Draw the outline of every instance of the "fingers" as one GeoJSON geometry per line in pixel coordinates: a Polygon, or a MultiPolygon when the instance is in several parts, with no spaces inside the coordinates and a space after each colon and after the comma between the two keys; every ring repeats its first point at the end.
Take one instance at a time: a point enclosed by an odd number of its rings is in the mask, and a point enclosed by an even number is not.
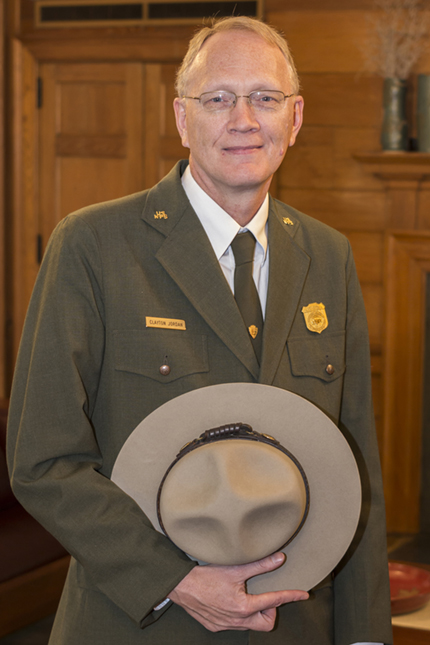
{"type": "Polygon", "coordinates": [[[305,591],[295,590],[285,590],[252,595],[246,593],[245,581],[249,578],[275,569],[284,563],[285,557],[282,552],[254,563],[230,567],[209,565],[195,567],[169,594],[170,599],[180,606],[209,630],[215,632],[225,630],[242,630],[269,631],[273,628],[276,617],[276,607],[286,603],[307,599],[308,595],[305,591]]]}
{"type": "MultiPolygon", "coordinates": [[[[261,612],[270,608],[274,608],[287,603],[308,599],[310,595],[306,592],[301,590],[285,590],[277,592],[272,592],[254,595],[246,595],[253,612],[261,612]]],[[[237,567],[237,573],[239,576],[240,580],[246,581],[251,577],[277,569],[285,563],[286,557],[283,552],[279,552],[258,561],[237,567]]]]}
{"type": "Polygon", "coordinates": [[[282,552],[278,552],[258,561],[243,565],[240,565],[235,568],[239,576],[242,580],[246,580],[254,576],[259,575],[277,569],[285,562],[286,558],[285,554],[282,552]]]}
{"type": "Polygon", "coordinates": [[[276,609],[272,608],[246,617],[229,617],[217,615],[204,615],[188,607],[187,612],[207,629],[212,632],[217,632],[226,630],[243,631],[249,630],[267,632],[271,631],[274,626],[276,618],[276,609]]]}
{"type": "Polygon", "coordinates": [[[309,599],[309,594],[302,590],[282,590],[284,591],[262,593],[254,595],[250,594],[247,595],[247,599],[249,611],[253,613],[260,612],[265,612],[269,609],[278,607],[283,604],[309,599]]]}

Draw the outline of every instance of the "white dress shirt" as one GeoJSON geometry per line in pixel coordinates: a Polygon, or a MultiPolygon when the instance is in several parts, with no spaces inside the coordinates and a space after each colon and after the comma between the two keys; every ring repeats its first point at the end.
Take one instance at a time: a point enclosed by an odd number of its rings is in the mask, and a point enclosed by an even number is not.
{"type": "Polygon", "coordinates": [[[265,314],[269,273],[269,264],[267,230],[268,209],[269,199],[267,195],[258,211],[246,227],[242,227],[208,195],[197,183],[192,176],[188,165],[181,179],[184,190],[206,233],[232,292],[234,293],[234,280],[235,262],[231,244],[238,232],[249,230],[254,236],[256,240],[253,269],[253,276],[259,296],[264,319],[265,314]]]}
{"type": "MultiPolygon", "coordinates": [[[[234,294],[234,281],[235,259],[230,244],[238,232],[247,230],[251,231],[256,239],[256,244],[254,257],[253,276],[259,295],[264,319],[266,307],[269,272],[269,254],[267,234],[267,224],[269,204],[268,194],[260,208],[244,229],[225,211],[197,184],[192,175],[188,165],[181,179],[184,190],[207,235],[229,285],[234,294]]],[[[384,645],[381,643],[356,643],[350,645],[384,645]]]]}

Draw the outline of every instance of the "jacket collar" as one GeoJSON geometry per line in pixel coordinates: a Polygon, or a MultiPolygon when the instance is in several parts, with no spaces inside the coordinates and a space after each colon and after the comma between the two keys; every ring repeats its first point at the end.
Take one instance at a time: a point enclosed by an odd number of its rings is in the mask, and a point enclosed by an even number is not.
{"type": "Polygon", "coordinates": [[[277,205],[275,201],[271,198],[269,210],[269,281],[265,321],[263,335],[263,353],[259,381],[266,384],[271,384],[275,377],[276,373],[299,303],[311,262],[310,258],[305,252],[294,240],[301,226],[300,222],[292,216],[287,217],[284,208],[277,205]]]}

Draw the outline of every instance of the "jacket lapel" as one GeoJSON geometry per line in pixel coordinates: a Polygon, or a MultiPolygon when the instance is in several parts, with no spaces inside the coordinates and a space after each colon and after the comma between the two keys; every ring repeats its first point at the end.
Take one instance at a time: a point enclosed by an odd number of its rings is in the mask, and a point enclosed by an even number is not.
{"type": "Polygon", "coordinates": [[[276,209],[276,205],[271,201],[269,215],[269,284],[263,338],[263,354],[259,382],[269,384],[273,382],[280,359],[291,327],[296,314],[299,301],[310,265],[310,258],[293,240],[300,224],[296,219],[293,224],[289,218],[288,225],[284,223],[282,218],[276,209]]]}
{"type": "Polygon", "coordinates": [[[150,225],[156,228],[166,236],[155,257],[215,333],[245,366],[254,377],[258,378],[259,366],[234,297],[224,276],[205,232],[197,216],[188,201],[180,183],[180,174],[185,166],[179,165],[158,185],[149,194],[143,217],[150,225]],[[153,215],[158,213],[165,213],[160,218],[153,215]]]}

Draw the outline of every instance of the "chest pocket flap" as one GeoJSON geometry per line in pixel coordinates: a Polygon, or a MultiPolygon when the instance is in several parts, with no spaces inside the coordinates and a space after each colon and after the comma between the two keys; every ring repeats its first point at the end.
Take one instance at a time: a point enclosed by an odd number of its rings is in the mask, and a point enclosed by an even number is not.
{"type": "Polygon", "coordinates": [[[163,383],[168,383],[188,375],[209,371],[207,340],[206,335],[191,334],[187,332],[174,330],[143,329],[139,330],[114,330],[115,366],[116,370],[139,374],[163,383]],[[169,373],[160,373],[160,367],[167,364],[169,368],[169,373]]]}
{"type": "Polygon", "coordinates": [[[287,346],[290,363],[293,376],[311,376],[327,382],[334,381],[345,373],[345,331],[337,332],[308,335],[304,337],[295,337],[287,340],[287,346]]]}

